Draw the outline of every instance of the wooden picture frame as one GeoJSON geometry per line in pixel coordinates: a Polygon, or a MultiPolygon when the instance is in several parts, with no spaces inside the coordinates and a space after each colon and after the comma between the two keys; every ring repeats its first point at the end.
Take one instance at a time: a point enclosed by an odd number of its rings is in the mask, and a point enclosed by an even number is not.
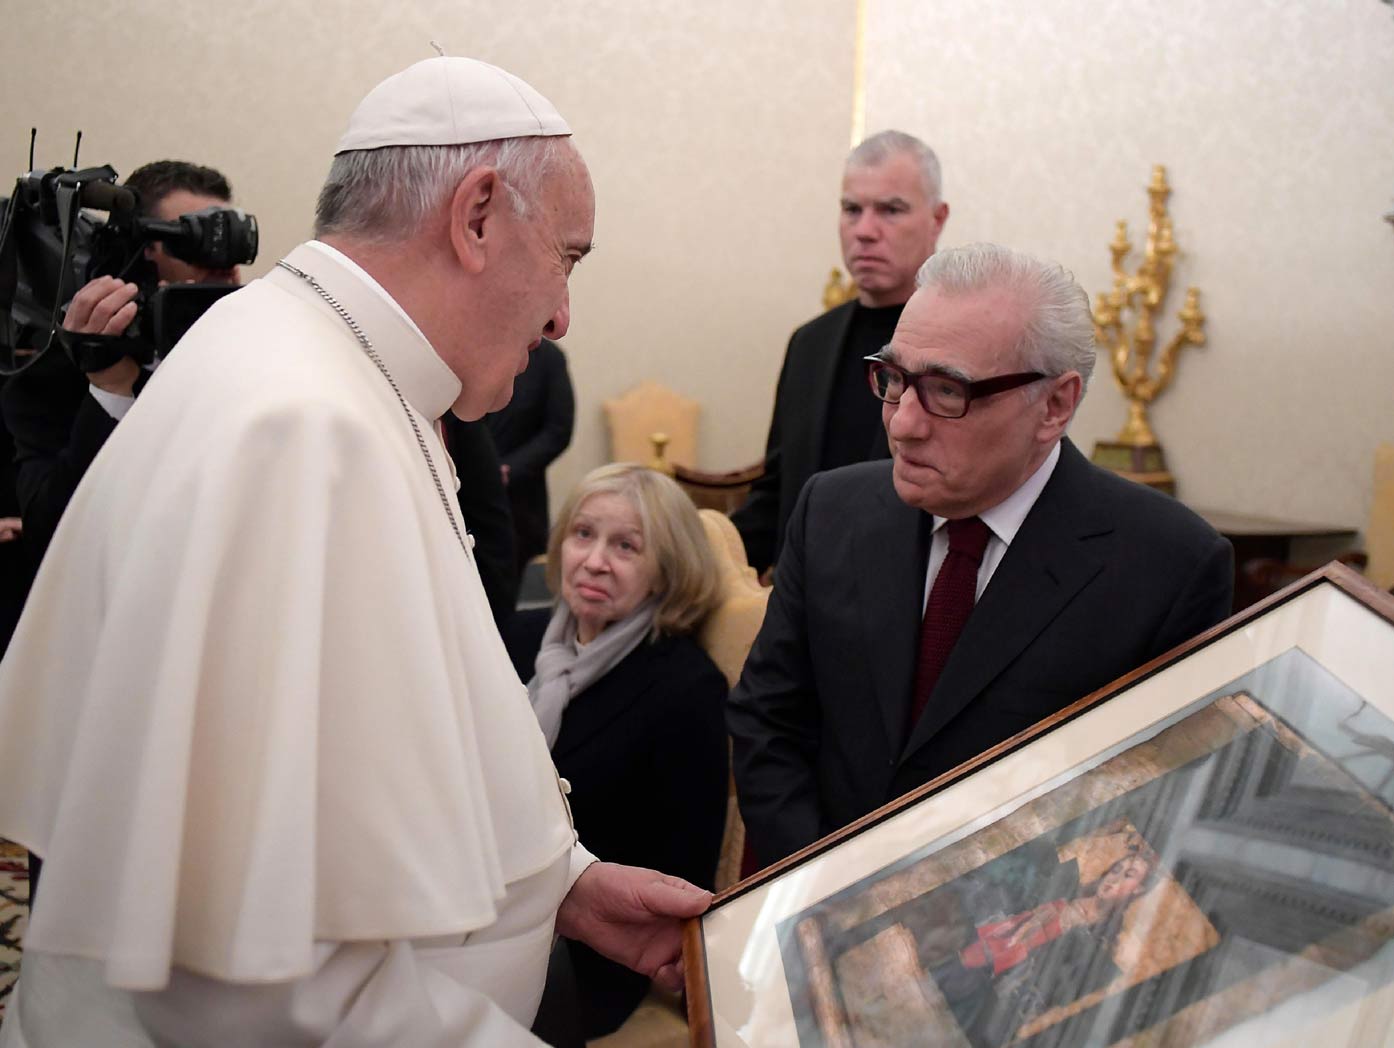
{"type": "Polygon", "coordinates": [[[720,894],[708,912],[685,928],[689,1026],[694,1046],[865,1048],[913,1043],[978,1048],[990,1045],[1356,1045],[1394,1043],[1394,598],[1333,563],[951,772],[720,894]]]}

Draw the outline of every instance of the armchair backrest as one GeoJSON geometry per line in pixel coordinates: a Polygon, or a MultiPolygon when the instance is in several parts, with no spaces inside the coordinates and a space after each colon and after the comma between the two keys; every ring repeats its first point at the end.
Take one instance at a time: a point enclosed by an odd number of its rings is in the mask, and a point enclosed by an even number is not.
{"type": "MultiPolygon", "coordinates": [[[[699,513],[711,544],[721,565],[722,601],[707,619],[698,635],[698,641],[726,677],[729,685],[734,687],[762,622],[771,590],[760,585],[755,570],[749,566],[740,537],[729,518],[714,509],[701,509],[699,513]]],[[[744,829],[737,805],[733,778],[729,788],[727,818],[716,878],[716,889],[721,890],[738,881],[744,845],[744,829]]]]}
{"type": "Polygon", "coordinates": [[[651,438],[655,432],[667,435],[666,456],[671,463],[687,466],[695,465],[700,404],[650,380],[646,380],[620,396],[605,401],[603,406],[609,438],[611,461],[650,464],[654,456],[651,438]]]}

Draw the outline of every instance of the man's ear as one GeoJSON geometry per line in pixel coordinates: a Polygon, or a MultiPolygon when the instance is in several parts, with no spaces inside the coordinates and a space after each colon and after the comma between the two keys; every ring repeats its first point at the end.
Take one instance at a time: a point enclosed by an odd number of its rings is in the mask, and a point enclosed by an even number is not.
{"type": "Polygon", "coordinates": [[[449,230],[452,247],[463,268],[472,273],[478,273],[484,268],[489,250],[497,239],[495,221],[501,207],[507,207],[506,191],[495,169],[486,166],[472,169],[458,185],[449,202],[449,230]]]}
{"type": "Polygon", "coordinates": [[[1053,443],[1063,435],[1077,408],[1083,393],[1083,381],[1078,372],[1070,371],[1063,375],[1046,379],[1050,384],[1043,399],[1044,410],[1038,431],[1038,438],[1041,443],[1053,443]]]}

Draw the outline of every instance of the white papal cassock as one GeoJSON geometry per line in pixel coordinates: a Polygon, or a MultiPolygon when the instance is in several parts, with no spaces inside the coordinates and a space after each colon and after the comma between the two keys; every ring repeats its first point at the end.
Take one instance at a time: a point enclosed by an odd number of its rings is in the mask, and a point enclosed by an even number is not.
{"type": "MultiPolygon", "coordinates": [[[[2,1046],[321,1044],[344,1046],[529,1043],[559,902],[590,858],[576,841],[543,736],[496,632],[475,566],[455,536],[403,407],[343,321],[301,278],[279,269],[219,302],[173,351],[92,465],[58,529],[0,673],[0,831],[47,860],[2,1046]]],[[[454,484],[433,423],[457,398],[461,384],[389,295],[345,256],[314,242],[295,249],[287,261],[316,277],[360,325],[403,392],[448,492],[454,484]]]]}

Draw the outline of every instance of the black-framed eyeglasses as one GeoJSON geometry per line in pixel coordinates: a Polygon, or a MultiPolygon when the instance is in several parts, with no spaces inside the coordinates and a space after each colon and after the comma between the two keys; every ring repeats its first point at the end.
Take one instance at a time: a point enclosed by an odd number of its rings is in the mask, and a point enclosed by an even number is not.
{"type": "Polygon", "coordinates": [[[913,387],[924,410],[935,416],[952,419],[964,417],[973,401],[1023,386],[1047,377],[1044,373],[1030,372],[1002,375],[968,383],[935,369],[912,373],[876,355],[865,357],[868,379],[874,396],[887,403],[898,405],[907,387],[913,387]]]}

